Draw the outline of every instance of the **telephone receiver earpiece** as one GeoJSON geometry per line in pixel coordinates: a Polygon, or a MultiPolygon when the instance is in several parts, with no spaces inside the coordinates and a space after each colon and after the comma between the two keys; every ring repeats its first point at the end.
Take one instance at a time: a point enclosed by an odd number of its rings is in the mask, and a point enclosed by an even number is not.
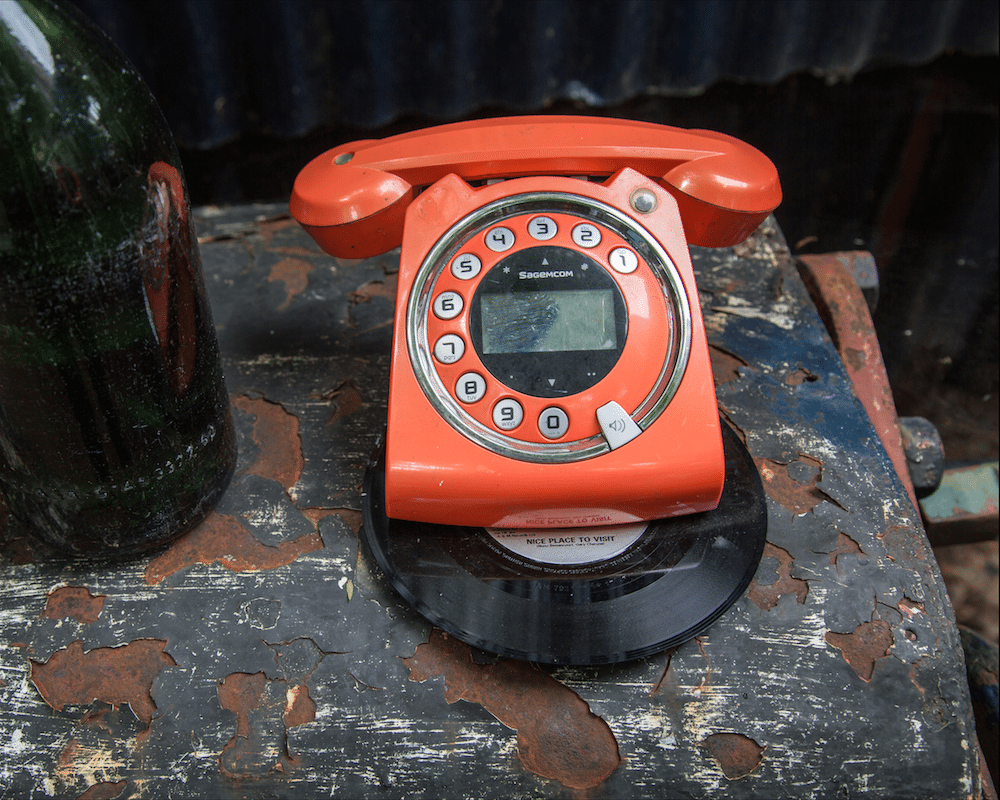
{"type": "Polygon", "coordinates": [[[687,130],[646,122],[574,116],[523,116],[454,123],[376,140],[355,141],[325,152],[306,165],[296,178],[290,202],[291,213],[327,253],[336,257],[361,258],[381,254],[401,245],[406,209],[419,191],[451,173],[471,183],[495,179],[542,175],[608,177],[627,166],[658,182],[677,200],[687,242],[699,246],[726,247],[744,240],[782,201],[778,173],[770,160],[754,147],[724,134],[703,130],[687,130]]]}

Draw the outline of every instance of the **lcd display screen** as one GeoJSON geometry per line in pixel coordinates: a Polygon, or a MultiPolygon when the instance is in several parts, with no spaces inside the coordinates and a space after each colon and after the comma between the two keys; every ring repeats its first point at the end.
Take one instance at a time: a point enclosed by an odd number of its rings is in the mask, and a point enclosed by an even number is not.
{"type": "Polygon", "coordinates": [[[618,346],[616,333],[614,296],[611,289],[578,290],[484,294],[480,295],[482,328],[482,349],[485,354],[557,352],[568,351],[615,350],[618,346]]]}

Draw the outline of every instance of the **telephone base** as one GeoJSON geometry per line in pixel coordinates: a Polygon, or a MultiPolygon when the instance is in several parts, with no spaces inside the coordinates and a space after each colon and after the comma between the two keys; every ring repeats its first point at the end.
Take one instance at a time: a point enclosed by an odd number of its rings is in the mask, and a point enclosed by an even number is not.
{"type": "Polygon", "coordinates": [[[364,478],[362,542],[398,593],[431,623],[469,644],[500,655],[549,664],[608,664],[648,656],[683,643],[704,631],[744,594],[761,560],[767,529],[766,501],[760,477],[747,449],[727,424],[722,424],[727,474],[721,500],[716,510],[628,526],[589,529],[517,531],[439,525],[391,519],[384,512],[384,444],[379,445],[364,478]]]}

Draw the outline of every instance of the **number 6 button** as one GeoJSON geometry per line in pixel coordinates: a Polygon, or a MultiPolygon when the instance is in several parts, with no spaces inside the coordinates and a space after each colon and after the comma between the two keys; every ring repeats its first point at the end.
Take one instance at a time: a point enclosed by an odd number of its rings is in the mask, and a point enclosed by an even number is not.
{"type": "Polygon", "coordinates": [[[436,296],[433,302],[433,313],[439,318],[445,320],[449,320],[454,318],[461,314],[464,306],[464,302],[462,296],[455,292],[451,291],[446,291],[436,296]]]}

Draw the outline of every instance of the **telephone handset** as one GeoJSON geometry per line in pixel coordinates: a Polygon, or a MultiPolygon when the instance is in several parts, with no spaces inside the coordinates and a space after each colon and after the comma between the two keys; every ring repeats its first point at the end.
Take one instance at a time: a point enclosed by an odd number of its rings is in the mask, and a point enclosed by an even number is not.
{"type": "Polygon", "coordinates": [[[724,455],[712,375],[688,245],[726,247],[745,239],[781,201],[776,168],[748,144],[716,132],[683,130],[650,123],[582,117],[514,117],[445,125],[389,138],[349,143],[315,158],[297,177],[290,204],[292,214],[326,252],[338,257],[369,257],[401,245],[385,456],[385,508],[390,519],[496,528],[571,528],[632,523],[713,509],[724,487],[724,455]]]}

